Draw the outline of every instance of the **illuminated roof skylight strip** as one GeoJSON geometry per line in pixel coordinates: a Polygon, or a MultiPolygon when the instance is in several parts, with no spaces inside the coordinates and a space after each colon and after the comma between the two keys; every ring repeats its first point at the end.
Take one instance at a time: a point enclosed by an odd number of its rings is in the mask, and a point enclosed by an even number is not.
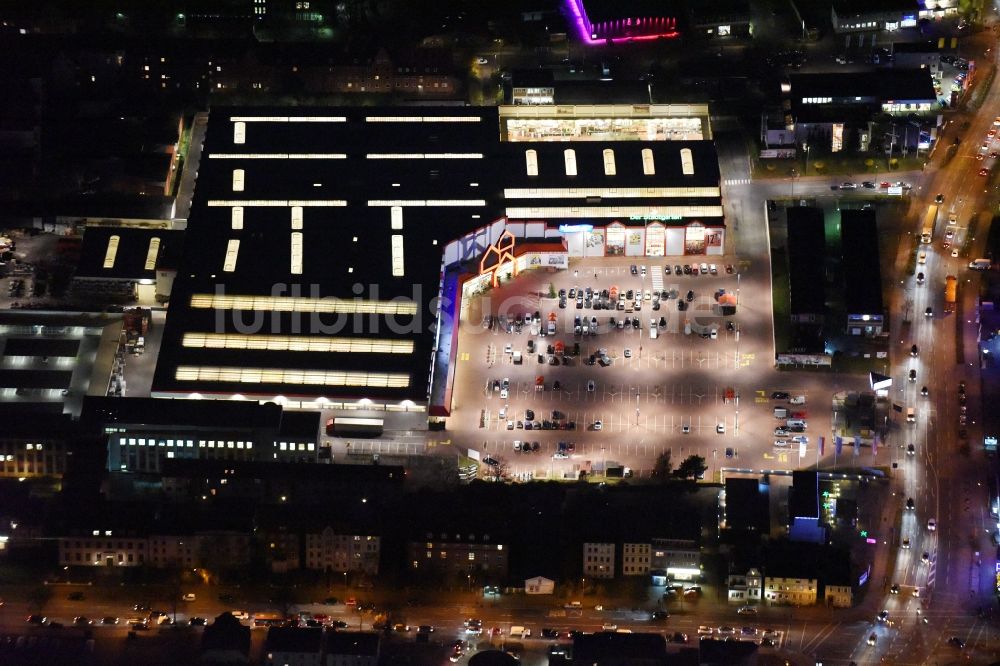
{"type": "Polygon", "coordinates": [[[483,119],[478,116],[366,116],[365,122],[382,123],[391,123],[395,122],[404,123],[418,123],[422,122],[431,123],[450,123],[479,122],[483,119]]]}
{"type": "Polygon", "coordinates": [[[485,200],[479,199],[455,200],[369,200],[366,204],[370,207],[442,207],[465,206],[486,206],[485,200]]]}
{"type": "Polygon", "coordinates": [[[366,159],[384,159],[388,160],[395,159],[483,159],[484,155],[481,153],[371,153],[366,155],[366,159]]]}
{"type": "Polygon", "coordinates": [[[722,206],[557,206],[553,207],[506,207],[506,216],[512,219],[550,218],[557,219],[606,218],[624,218],[638,216],[668,220],[682,220],[688,218],[723,218],[722,206]]]}
{"type": "Polygon", "coordinates": [[[149,243],[146,260],[144,266],[144,270],[150,271],[155,269],[156,261],[159,251],[161,240],[157,237],[152,237],[149,243]]]}
{"type": "Polygon", "coordinates": [[[210,207],[230,207],[234,206],[249,207],[288,207],[292,206],[315,207],[343,207],[347,206],[347,200],[265,200],[209,200],[207,205],[210,207]]]}
{"type": "Polygon", "coordinates": [[[229,121],[236,122],[317,122],[342,123],[346,122],[347,118],[343,116],[304,116],[300,117],[292,116],[231,116],[229,121]]]}
{"type": "Polygon", "coordinates": [[[212,153],[207,156],[211,159],[315,159],[346,159],[348,154],[340,153],[248,153],[244,154],[238,153],[212,153]]]}
{"type": "Polygon", "coordinates": [[[185,333],[182,339],[182,346],[189,348],[223,349],[265,351],[281,351],[335,353],[369,353],[412,354],[415,346],[412,340],[402,340],[313,336],[297,336],[207,333],[185,333]]]}
{"type": "Polygon", "coordinates": [[[407,374],[397,373],[346,371],[306,370],[270,368],[189,366],[182,365],[175,370],[175,379],[179,381],[221,382],[232,383],[349,386],[380,388],[405,388],[409,386],[410,380],[407,374]]]}
{"type": "Polygon", "coordinates": [[[112,235],[109,239],[103,264],[103,268],[108,269],[113,268],[116,260],[116,257],[120,241],[120,235],[112,235]]]}
{"type": "Polygon", "coordinates": [[[417,304],[411,301],[399,300],[387,301],[349,300],[332,297],[320,298],[243,295],[203,294],[191,295],[191,307],[202,309],[262,311],[270,312],[279,311],[354,314],[413,315],[417,314],[417,304]]]}

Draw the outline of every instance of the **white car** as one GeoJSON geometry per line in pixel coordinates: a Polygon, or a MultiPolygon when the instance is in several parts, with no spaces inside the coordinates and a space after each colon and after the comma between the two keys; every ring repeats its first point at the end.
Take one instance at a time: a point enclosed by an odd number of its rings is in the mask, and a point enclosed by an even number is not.
{"type": "Polygon", "coordinates": [[[801,444],[808,444],[809,440],[808,436],[802,435],[796,435],[791,438],[793,442],[801,444]]]}
{"type": "Polygon", "coordinates": [[[699,270],[701,274],[707,274],[709,271],[708,265],[705,263],[701,263],[699,267],[699,270]]]}
{"type": "Polygon", "coordinates": [[[716,432],[719,434],[725,434],[726,430],[726,427],[724,423],[718,423],[716,427],[716,432]]]}
{"type": "Polygon", "coordinates": [[[717,265],[713,264],[709,264],[709,271],[711,275],[717,275],[718,272],[717,265]]]}
{"type": "Polygon", "coordinates": [[[601,420],[596,420],[593,425],[593,429],[596,431],[601,431],[603,427],[603,424],[601,420]]]}
{"type": "Polygon", "coordinates": [[[688,434],[691,432],[691,428],[690,424],[683,424],[681,428],[681,432],[684,434],[688,434]]]}
{"type": "Polygon", "coordinates": [[[936,531],[936,519],[932,518],[927,520],[927,529],[930,531],[936,531]]]}
{"type": "Polygon", "coordinates": [[[788,440],[784,439],[775,439],[773,445],[777,448],[787,448],[789,444],[788,440]]]}
{"type": "Polygon", "coordinates": [[[626,358],[631,358],[632,354],[630,348],[625,348],[623,352],[623,356],[626,358]]]}
{"type": "Polygon", "coordinates": [[[697,630],[697,635],[711,635],[714,633],[714,629],[712,627],[704,625],[700,625],[697,630]]]}
{"type": "Polygon", "coordinates": [[[552,457],[555,459],[568,459],[569,457],[567,453],[561,452],[555,452],[552,457]]]}
{"type": "Polygon", "coordinates": [[[954,258],[958,258],[959,254],[959,250],[957,249],[952,249],[951,253],[951,257],[954,258]]]}
{"type": "Polygon", "coordinates": [[[854,190],[858,188],[858,184],[851,182],[845,182],[840,185],[840,189],[845,190],[854,190]]]}
{"type": "Polygon", "coordinates": [[[794,405],[806,405],[806,397],[801,395],[798,396],[794,396],[789,399],[789,404],[794,405]]]}
{"type": "Polygon", "coordinates": [[[509,390],[505,388],[502,388],[500,392],[500,398],[503,399],[508,399],[509,395],[509,390]]]}
{"type": "Polygon", "coordinates": [[[918,263],[922,265],[927,263],[927,256],[926,252],[920,252],[918,256],[918,263]]]}
{"type": "Polygon", "coordinates": [[[773,433],[775,437],[786,437],[791,433],[787,429],[779,427],[774,429],[774,433],[773,433]]]}

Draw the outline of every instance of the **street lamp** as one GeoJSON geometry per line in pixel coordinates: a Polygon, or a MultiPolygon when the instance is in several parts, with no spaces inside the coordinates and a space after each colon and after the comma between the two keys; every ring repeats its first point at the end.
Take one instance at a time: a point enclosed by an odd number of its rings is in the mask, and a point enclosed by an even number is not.
{"type": "Polygon", "coordinates": [[[809,149],[809,145],[807,142],[803,142],[803,149],[805,152],[805,162],[803,175],[807,175],[808,169],[809,149]]]}

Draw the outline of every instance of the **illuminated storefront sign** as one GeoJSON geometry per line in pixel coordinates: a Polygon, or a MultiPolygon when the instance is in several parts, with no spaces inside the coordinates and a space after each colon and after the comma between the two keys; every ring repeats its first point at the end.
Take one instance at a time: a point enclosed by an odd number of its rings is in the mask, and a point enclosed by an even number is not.
{"type": "Polygon", "coordinates": [[[675,221],[682,220],[683,216],[673,215],[636,215],[628,217],[630,221],[675,221]]]}
{"type": "Polygon", "coordinates": [[[605,253],[609,256],[620,256],[625,254],[625,227],[618,225],[613,225],[606,228],[606,246],[605,253]]]}
{"type": "Polygon", "coordinates": [[[593,224],[559,224],[558,231],[562,233],[588,232],[593,230],[593,224]]]}

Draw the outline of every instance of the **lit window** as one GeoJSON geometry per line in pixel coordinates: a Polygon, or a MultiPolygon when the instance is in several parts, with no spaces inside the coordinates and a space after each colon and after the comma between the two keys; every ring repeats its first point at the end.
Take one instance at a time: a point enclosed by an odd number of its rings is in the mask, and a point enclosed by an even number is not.
{"type": "Polygon", "coordinates": [[[120,241],[120,236],[116,235],[112,235],[109,240],[103,265],[104,269],[110,269],[114,267],[117,253],[120,241]]]}
{"type": "Polygon", "coordinates": [[[692,151],[688,148],[683,148],[680,152],[682,171],[683,175],[694,175],[694,170],[692,151]]]}
{"type": "Polygon", "coordinates": [[[537,151],[533,149],[529,149],[525,151],[527,176],[537,176],[538,172],[537,151]]]}

